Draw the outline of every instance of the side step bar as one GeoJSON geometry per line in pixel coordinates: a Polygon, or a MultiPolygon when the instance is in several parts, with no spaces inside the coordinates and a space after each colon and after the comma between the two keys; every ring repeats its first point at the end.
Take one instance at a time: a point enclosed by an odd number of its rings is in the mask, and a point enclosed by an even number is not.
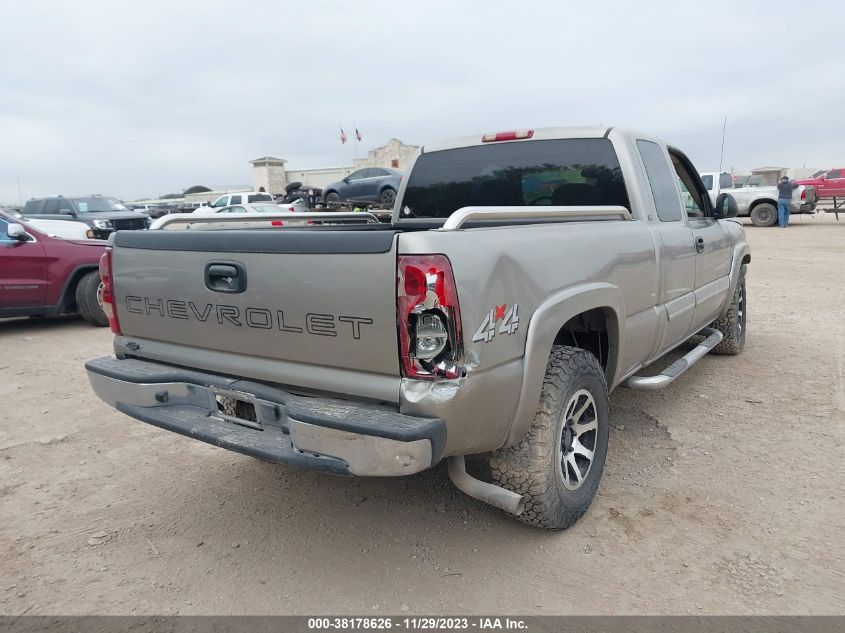
{"type": "Polygon", "coordinates": [[[654,376],[633,376],[627,380],[627,386],[634,389],[653,390],[662,389],[666,387],[720,343],[723,338],[723,334],[717,330],[709,327],[701,330],[699,334],[706,336],[705,340],[662,372],[654,376]]]}

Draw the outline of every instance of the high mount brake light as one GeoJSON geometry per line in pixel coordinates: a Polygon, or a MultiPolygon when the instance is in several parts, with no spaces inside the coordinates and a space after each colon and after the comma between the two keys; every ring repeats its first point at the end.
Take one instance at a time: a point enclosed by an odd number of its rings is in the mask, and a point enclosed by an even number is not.
{"type": "Polygon", "coordinates": [[[100,294],[100,300],[101,306],[108,319],[109,325],[112,332],[116,334],[121,334],[119,321],[115,305],[114,294],[114,284],[112,260],[112,248],[107,248],[99,260],[99,270],[102,286],[100,294]]]}
{"type": "Polygon", "coordinates": [[[463,374],[462,359],[462,335],[457,291],[450,263],[445,254],[398,256],[397,299],[397,317],[402,375],[409,378],[428,380],[460,378],[463,374]]]}
{"type": "Polygon", "coordinates": [[[490,142],[507,141],[520,140],[532,138],[534,134],[534,130],[525,129],[514,131],[487,134],[482,137],[482,142],[490,142]]]}

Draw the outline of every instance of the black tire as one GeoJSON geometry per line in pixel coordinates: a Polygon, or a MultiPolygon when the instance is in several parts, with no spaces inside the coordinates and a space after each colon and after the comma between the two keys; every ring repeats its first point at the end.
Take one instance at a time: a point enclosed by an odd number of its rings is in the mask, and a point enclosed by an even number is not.
{"type": "Polygon", "coordinates": [[[340,201],[340,195],[336,192],[332,191],[324,195],[324,201],[327,206],[333,208],[338,208],[340,201]]]}
{"type": "Polygon", "coordinates": [[[379,198],[380,203],[385,207],[393,208],[396,198],[396,191],[389,187],[383,190],[380,195],[379,198]]]}
{"type": "Polygon", "coordinates": [[[746,265],[742,265],[740,271],[736,288],[728,312],[721,318],[714,322],[712,326],[723,334],[723,339],[712,351],[717,354],[726,355],[737,355],[742,351],[745,345],[746,337],[747,305],[746,280],[746,265]]]}
{"type": "Polygon", "coordinates": [[[770,227],[775,225],[778,220],[778,215],[776,207],[769,203],[760,203],[753,208],[750,213],[751,220],[754,225],[760,227],[770,227]]]}
{"type": "Polygon", "coordinates": [[[75,297],[78,310],[84,319],[89,323],[95,326],[103,327],[108,325],[108,319],[97,299],[98,290],[100,285],[99,271],[91,271],[83,276],[78,283],[75,292],[75,297]]]}
{"type": "Polygon", "coordinates": [[[490,464],[494,481],[504,487],[527,497],[525,508],[519,519],[527,524],[548,529],[561,530],[570,527],[585,513],[594,497],[600,481],[606,457],[610,422],[607,389],[604,373],[597,359],[590,352],[567,346],[554,346],[551,353],[534,422],[525,438],[516,446],[503,448],[491,455],[490,464]],[[592,448],[593,458],[585,470],[583,462],[586,458],[580,451],[592,448]],[[582,407],[586,406],[575,424],[565,418],[582,407]],[[578,465],[581,482],[576,483],[571,463],[578,465]],[[595,429],[574,433],[573,428],[592,427],[594,418],[595,429]],[[573,435],[584,441],[579,443],[580,449],[575,449],[573,435]],[[590,397],[584,405],[585,392],[590,397]]]}

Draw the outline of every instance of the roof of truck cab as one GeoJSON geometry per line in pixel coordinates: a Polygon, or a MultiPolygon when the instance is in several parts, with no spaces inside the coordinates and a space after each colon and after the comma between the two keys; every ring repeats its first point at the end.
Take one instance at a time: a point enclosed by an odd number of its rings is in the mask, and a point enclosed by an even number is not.
{"type": "Polygon", "coordinates": [[[567,139],[580,138],[602,138],[611,130],[611,126],[583,126],[581,127],[557,127],[535,128],[516,128],[512,130],[492,130],[467,136],[439,141],[425,145],[421,149],[421,153],[451,149],[463,147],[481,145],[483,137],[488,134],[494,134],[498,132],[517,131],[528,129],[534,130],[531,138],[512,141],[498,141],[507,143],[531,140],[567,139]]]}

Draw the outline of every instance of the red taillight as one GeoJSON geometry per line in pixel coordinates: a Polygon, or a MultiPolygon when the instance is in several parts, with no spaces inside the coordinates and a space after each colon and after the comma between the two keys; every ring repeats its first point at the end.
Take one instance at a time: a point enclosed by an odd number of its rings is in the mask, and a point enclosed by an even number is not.
{"type": "Polygon", "coordinates": [[[108,319],[111,331],[116,334],[121,334],[119,322],[114,299],[114,287],[112,263],[112,248],[107,248],[101,257],[99,263],[99,272],[102,284],[101,295],[100,293],[101,305],[108,319]]]}
{"type": "Polygon", "coordinates": [[[803,200],[807,199],[806,198],[806,188],[802,190],[800,198],[803,200]]]}
{"type": "Polygon", "coordinates": [[[271,223],[272,226],[284,226],[284,222],[280,220],[272,220],[271,223]]]}
{"type": "Polygon", "coordinates": [[[509,141],[527,139],[532,138],[534,134],[534,130],[525,129],[514,131],[487,134],[482,137],[482,142],[488,142],[509,141]]]}
{"type": "Polygon", "coordinates": [[[292,206],[288,208],[288,211],[293,212],[295,212],[295,207],[292,206]]]}
{"type": "Polygon", "coordinates": [[[404,377],[429,380],[441,378],[454,379],[462,376],[461,355],[461,325],[457,291],[450,263],[445,254],[398,256],[397,297],[397,313],[402,373],[404,377]]]}

